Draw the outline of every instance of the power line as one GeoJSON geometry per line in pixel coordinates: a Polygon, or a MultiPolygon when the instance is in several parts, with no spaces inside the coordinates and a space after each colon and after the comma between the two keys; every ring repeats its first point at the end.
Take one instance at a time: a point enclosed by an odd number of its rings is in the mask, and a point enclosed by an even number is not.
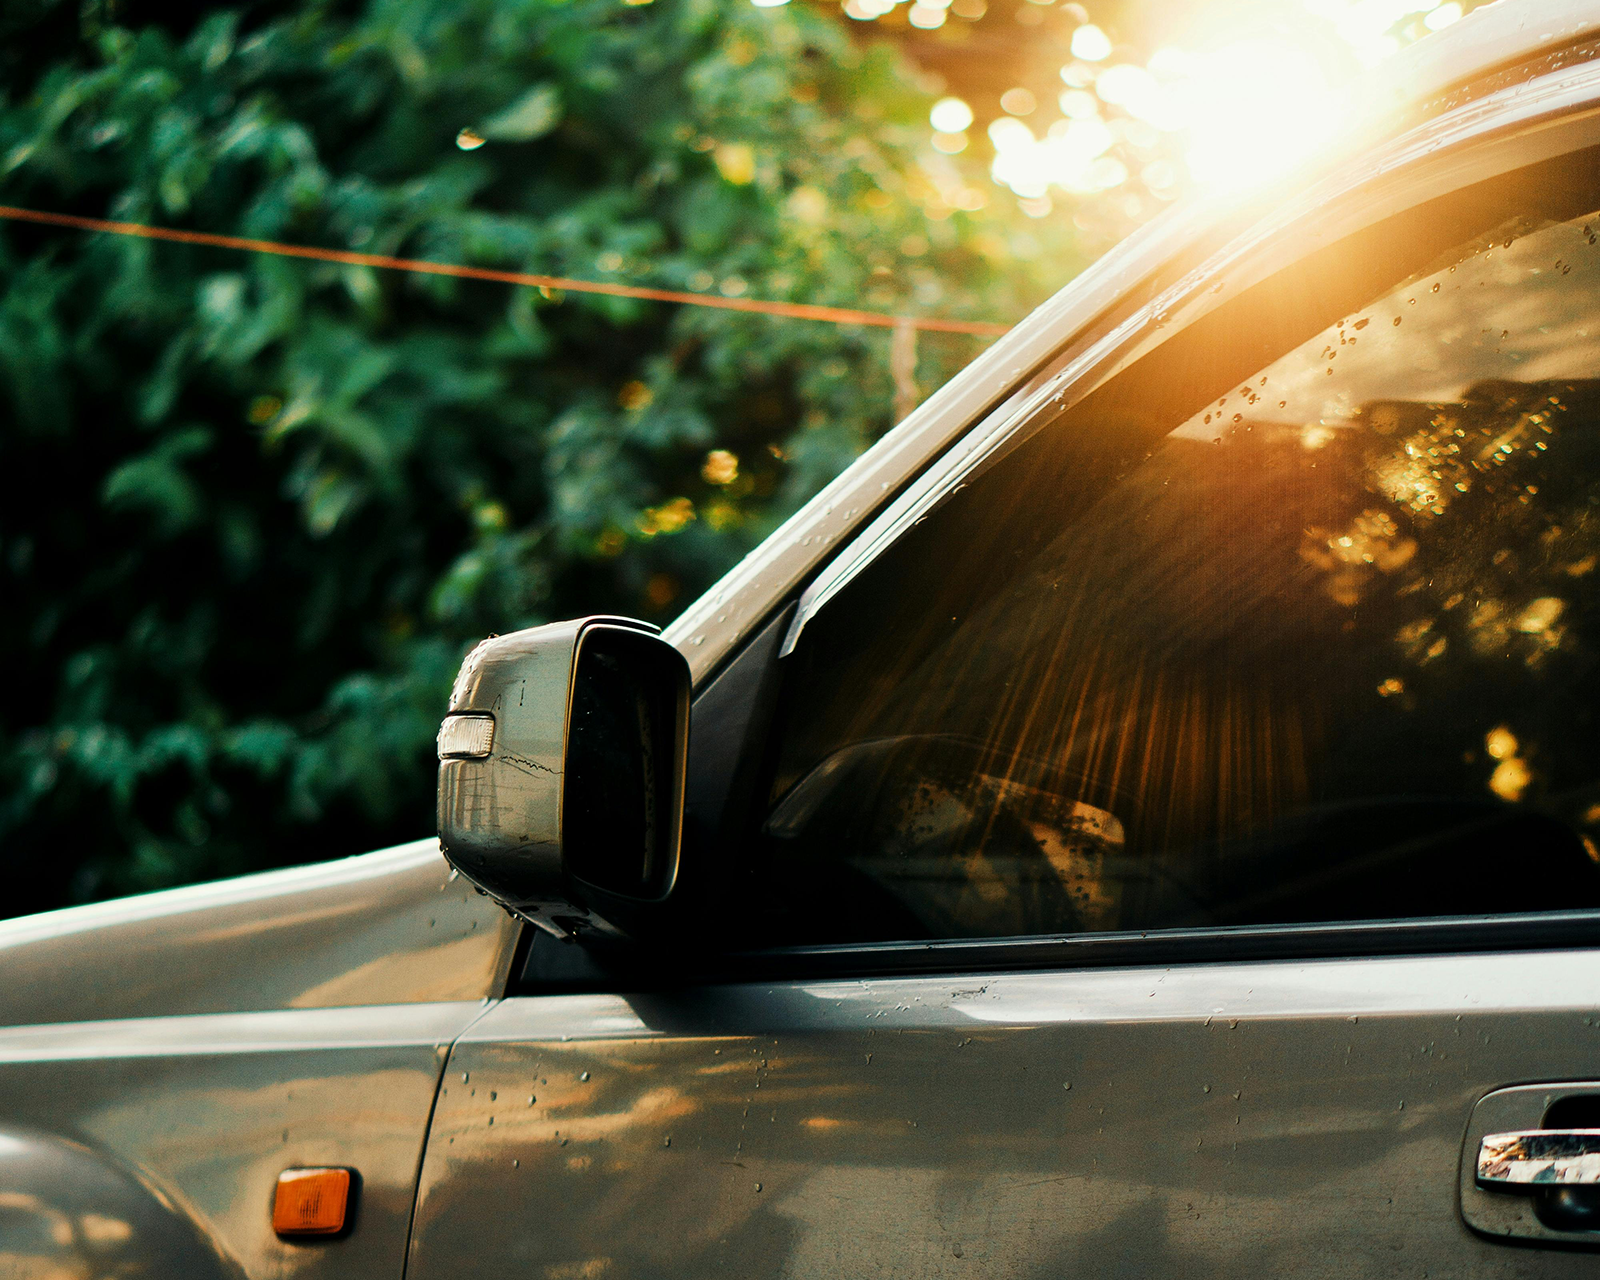
{"type": "Polygon", "coordinates": [[[118,235],[424,274],[490,281],[544,289],[618,296],[840,324],[996,336],[1007,332],[1009,326],[997,323],[908,316],[811,304],[711,296],[646,287],[590,281],[332,249],[109,220],[10,206],[0,206],[0,219],[34,223],[118,235]]]}

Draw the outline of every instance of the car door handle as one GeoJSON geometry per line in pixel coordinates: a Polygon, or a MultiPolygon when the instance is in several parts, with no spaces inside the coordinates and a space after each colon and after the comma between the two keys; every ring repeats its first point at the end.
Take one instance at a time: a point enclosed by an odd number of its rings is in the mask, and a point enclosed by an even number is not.
{"type": "Polygon", "coordinates": [[[1478,1185],[1505,1190],[1525,1187],[1534,1190],[1555,1185],[1600,1185],[1600,1129],[1570,1129],[1566,1130],[1529,1130],[1487,1134],[1482,1139],[1478,1155],[1476,1173],[1478,1185]]]}

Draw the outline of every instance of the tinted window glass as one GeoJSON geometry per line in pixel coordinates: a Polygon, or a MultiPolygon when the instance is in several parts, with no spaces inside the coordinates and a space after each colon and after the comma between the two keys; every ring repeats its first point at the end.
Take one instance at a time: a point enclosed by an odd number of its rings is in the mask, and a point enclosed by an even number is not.
{"type": "Polygon", "coordinates": [[[794,941],[971,936],[1512,912],[1600,905],[1600,724],[1600,245],[1599,199],[1524,176],[1470,202],[1475,235],[1441,211],[1349,246],[1196,327],[1015,451],[933,513],[808,624],[792,657],[763,846],[779,931],[794,941]]]}

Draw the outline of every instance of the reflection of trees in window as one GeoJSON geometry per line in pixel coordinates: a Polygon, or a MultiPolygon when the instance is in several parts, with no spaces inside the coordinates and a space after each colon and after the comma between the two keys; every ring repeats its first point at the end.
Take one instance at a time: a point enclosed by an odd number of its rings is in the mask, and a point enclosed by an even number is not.
{"type": "Polygon", "coordinates": [[[1371,402],[1360,413],[1367,489],[1379,501],[1340,528],[1309,527],[1300,555],[1323,573],[1323,590],[1359,620],[1362,607],[1385,595],[1404,602],[1406,615],[1392,632],[1392,668],[1373,689],[1412,715],[1439,717],[1454,697],[1471,697],[1474,725],[1460,727],[1462,764],[1505,801],[1544,797],[1556,803],[1566,789],[1592,787],[1597,760],[1589,740],[1587,707],[1550,701],[1571,699],[1595,659],[1593,606],[1582,582],[1600,561],[1600,471],[1596,433],[1600,380],[1517,383],[1495,379],[1473,384],[1458,403],[1371,402]]]}
{"type": "Polygon", "coordinates": [[[1581,219],[1484,240],[1305,342],[1131,458],[1125,431],[1076,423],[1019,452],[929,521],[851,590],[860,640],[823,640],[827,619],[800,652],[803,712],[787,744],[776,795],[832,769],[831,800],[808,792],[815,824],[786,827],[787,852],[864,869],[932,934],[958,934],[1535,909],[1600,901],[1590,831],[1600,829],[1598,604],[1585,589],[1600,560],[1600,377],[1600,253],[1581,219]],[[841,752],[877,742],[871,769],[841,752]]]}
{"type": "Polygon", "coordinates": [[[985,706],[991,756],[1050,761],[1085,802],[1106,804],[1128,824],[1131,846],[1148,853],[1263,828],[1302,806],[1396,793],[1547,801],[1569,820],[1588,812],[1600,772],[1587,696],[1595,627],[1578,584],[1600,559],[1595,411],[1600,382],[1516,383],[1475,384],[1459,404],[1382,401],[1364,405],[1350,427],[1324,432],[1246,420],[1229,426],[1217,445],[1175,437],[1054,541],[1028,573],[942,649],[925,675],[933,687],[959,689],[964,707],[985,706]]]}

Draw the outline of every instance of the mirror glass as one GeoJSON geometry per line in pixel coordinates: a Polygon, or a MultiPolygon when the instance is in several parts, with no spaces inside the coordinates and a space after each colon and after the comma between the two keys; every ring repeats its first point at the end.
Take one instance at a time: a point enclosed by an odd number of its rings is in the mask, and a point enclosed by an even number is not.
{"type": "Polygon", "coordinates": [[[567,773],[562,816],[563,852],[568,873],[579,882],[610,894],[637,900],[657,900],[669,892],[676,873],[683,755],[679,739],[686,725],[687,671],[679,654],[652,635],[597,625],[584,632],[576,660],[566,756],[567,773]]]}

